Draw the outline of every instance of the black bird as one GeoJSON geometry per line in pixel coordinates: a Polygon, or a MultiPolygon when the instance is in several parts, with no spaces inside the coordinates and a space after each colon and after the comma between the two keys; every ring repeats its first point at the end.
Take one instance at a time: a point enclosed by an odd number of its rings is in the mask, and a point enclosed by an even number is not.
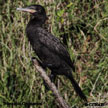
{"type": "Polygon", "coordinates": [[[55,76],[58,75],[63,75],[70,79],[73,86],[76,92],[83,100],[87,101],[86,96],[85,96],[75,80],[74,79],[72,73],[72,72],[74,69],[74,67],[68,52],[65,46],[61,43],[59,39],[50,33],[45,30],[43,26],[44,25],[47,18],[45,10],[41,5],[32,5],[25,8],[17,8],[17,10],[23,11],[31,13],[31,18],[27,26],[26,31],[27,36],[29,41],[32,46],[33,49],[41,61],[41,65],[44,67],[48,67],[51,71],[51,74],[55,76]]]}

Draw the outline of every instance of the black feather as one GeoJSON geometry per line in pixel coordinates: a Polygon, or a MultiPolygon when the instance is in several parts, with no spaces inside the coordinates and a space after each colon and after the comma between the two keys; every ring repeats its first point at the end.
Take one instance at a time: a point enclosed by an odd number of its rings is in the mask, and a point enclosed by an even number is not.
{"type": "Polygon", "coordinates": [[[47,16],[46,18],[46,13],[44,8],[42,6],[38,5],[29,6],[29,10],[32,6],[32,9],[36,9],[36,12],[31,14],[33,15],[33,16],[29,22],[27,26],[26,31],[28,39],[29,40],[31,45],[32,45],[33,49],[41,61],[41,62],[44,67],[47,67],[52,70],[51,74],[56,75],[64,75],[71,80],[72,85],[73,85],[76,92],[83,100],[87,100],[86,97],[81,90],[77,83],[74,79],[72,75],[72,70],[73,72],[74,68],[73,62],[72,62],[68,52],[65,46],[61,43],[59,39],[50,33],[49,33],[43,28],[43,24],[45,23],[47,16]]]}

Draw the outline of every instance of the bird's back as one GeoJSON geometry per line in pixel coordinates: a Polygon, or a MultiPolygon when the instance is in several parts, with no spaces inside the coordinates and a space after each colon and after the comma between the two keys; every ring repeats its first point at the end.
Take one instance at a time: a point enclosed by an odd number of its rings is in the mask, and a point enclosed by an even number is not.
{"type": "Polygon", "coordinates": [[[34,26],[33,28],[33,23],[31,27],[31,25],[27,26],[27,29],[26,30],[28,38],[34,50],[39,57],[45,64],[52,65],[52,67],[56,66],[56,67],[60,65],[61,64],[61,60],[62,61],[66,62],[72,69],[74,67],[69,55],[69,54],[65,46],[61,43],[59,39],[50,33],[49,33],[43,28],[39,26],[34,25],[34,26]]]}

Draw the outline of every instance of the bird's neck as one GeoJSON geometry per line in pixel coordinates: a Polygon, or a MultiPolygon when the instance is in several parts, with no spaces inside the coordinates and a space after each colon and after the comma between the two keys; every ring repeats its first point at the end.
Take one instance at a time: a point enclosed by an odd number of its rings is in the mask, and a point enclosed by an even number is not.
{"type": "Polygon", "coordinates": [[[27,23],[26,32],[29,38],[32,38],[32,35],[31,35],[34,31],[35,32],[38,27],[39,27],[43,28],[45,21],[46,20],[41,20],[34,17],[35,18],[31,18],[28,24],[27,23]],[[32,32],[32,33],[31,33],[31,32],[32,32]]]}
{"type": "Polygon", "coordinates": [[[45,20],[47,19],[43,19],[34,17],[33,19],[32,17],[29,23],[30,24],[33,26],[37,26],[41,27],[45,24],[45,20]]]}

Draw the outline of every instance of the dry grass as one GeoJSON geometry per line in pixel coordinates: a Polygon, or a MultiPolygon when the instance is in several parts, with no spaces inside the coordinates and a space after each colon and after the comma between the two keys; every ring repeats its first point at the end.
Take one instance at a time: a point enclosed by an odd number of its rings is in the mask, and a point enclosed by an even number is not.
{"type": "MultiPolygon", "coordinates": [[[[78,79],[79,84],[88,98],[90,102],[108,102],[108,43],[108,2],[103,0],[91,0],[93,1],[88,0],[88,2],[85,0],[77,0],[72,2],[69,0],[67,2],[64,0],[56,0],[58,1],[50,0],[28,0],[30,1],[20,0],[16,1],[14,0],[10,1],[5,0],[0,3],[0,104],[1,108],[8,108],[9,106],[3,104],[3,102],[40,102],[44,103],[40,106],[32,106],[32,108],[57,108],[55,103],[55,99],[51,91],[46,91],[44,86],[43,81],[40,76],[35,70],[31,61],[31,58],[35,55],[30,46],[26,37],[25,32],[25,28],[30,16],[24,13],[16,12],[16,8],[32,4],[36,4],[38,3],[44,5],[47,11],[49,18],[46,24],[48,25],[48,30],[55,35],[61,39],[67,46],[72,59],[75,61],[76,73],[74,73],[75,79],[78,79]]],[[[84,106],[79,97],[75,94],[72,86],[69,80],[64,77],[58,77],[57,81],[59,91],[65,99],[72,107],[78,106],[79,108],[84,106]]],[[[13,106],[16,108],[26,108],[28,107],[23,105],[21,106],[13,106]]]]}

